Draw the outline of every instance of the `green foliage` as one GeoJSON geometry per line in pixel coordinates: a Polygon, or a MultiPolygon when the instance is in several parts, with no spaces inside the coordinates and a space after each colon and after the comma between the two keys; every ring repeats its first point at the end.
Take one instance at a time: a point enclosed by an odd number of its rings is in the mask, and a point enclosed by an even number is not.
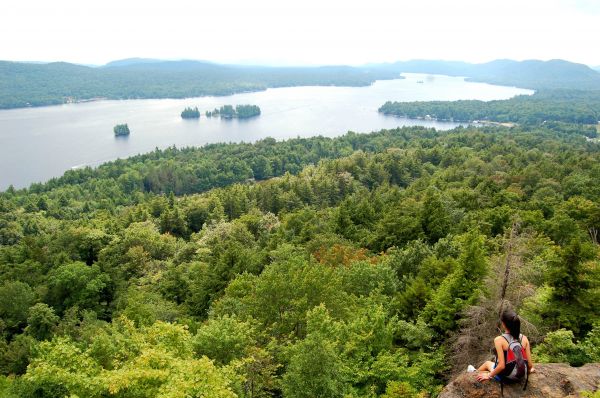
{"type": "Polygon", "coordinates": [[[20,331],[27,320],[27,312],[34,302],[35,296],[33,291],[28,284],[18,281],[10,282],[8,281],[0,286],[0,316],[2,327],[8,331],[14,333],[20,331]]]}
{"type": "Polygon", "coordinates": [[[326,398],[343,397],[348,389],[346,381],[349,375],[336,349],[335,342],[330,340],[332,326],[324,306],[320,306],[307,313],[307,328],[308,332],[306,338],[290,348],[290,361],[285,375],[282,380],[282,384],[284,395],[291,398],[303,398],[322,397],[326,398]]]}
{"type": "Polygon", "coordinates": [[[236,117],[241,118],[248,118],[260,115],[261,111],[259,107],[255,105],[236,105],[235,110],[236,117]]]}
{"type": "Polygon", "coordinates": [[[129,128],[127,124],[116,124],[113,129],[115,136],[125,136],[130,134],[130,132],[129,128]]]}
{"type": "Polygon", "coordinates": [[[341,276],[341,283],[345,292],[359,296],[368,296],[375,292],[380,292],[386,295],[392,295],[397,289],[398,284],[396,275],[389,265],[385,263],[373,263],[366,261],[355,261],[348,265],[344,271],[340,272],[341,276]]]}
{"type": "Polygon", "coordinates": [[[562,129],[516,127],[510,130],[497,128],[460,128],[443,133],[421,128],[403,128],[365,135],[351,133],[334,139],[319,137],[278,142],[269,138],[253,144],[223,144],[179,150],[171,148],[89,169],[65,173],[64,177],[23,190],[9,190],[0,194],[0,373],[16,375],[2,386],[16,396],[111,396],[130,397],[195,395],[258,397],[281,396],[436,396],[452,361],[447,338],[464,325],[469,307],[494,298],[502,276],[496,273],[506,253],[506,238],[514,219],[519,219],[523,244],[515,248],[515,272],[530,296],[518,310],[547,337],[533,355],[550,361],[559,358],[576,363],[598,360],[598,246],[599,210],[600,146],[562,129]]]}
{"type": "Polygon", "coordinates": [[[243,119],[257,116],[261,114],[261,111],[259,107],[255,105],[237,105],[234,107],[231,105],[224,105],[217,109],[211,111],[207,111],[206,114],[207,117],[213,117],[219,116],[226,119],[238,118],[243,119]]]}
{"type": "Polygon", "coordinates": [[[82,345],[65,338],[57,338],[50,342],[41,343],[37,357],[31,364],[26,374],[16,388],[22,397],[47,397],[64,395],[73,396],[100,397],[110,396],[121,397],[139,397],[162,396],[172,398],[191,396],[206,396],[228,398],[237,396],[230,390],[230,373],[216,367],[206,358],[193,358],[191,346],[191,335],[184,327],[159,322],[148,328],[137,329],[127,320],[121,319],[112,326],[113,332],[126,336],[128,344],[114,348],[108,359],[113,365],[109,368],[103,367],[98,357],[102,345],[112,342],[105,340],[89,341],[82,345]]]}
{"type": "Polygon", "coordinates": [[[251,317],[267,327],[276,336],[281,337],[291,335],[301,337],[305,335],[306,321],[306,315],[309,310],[323,303],[334,315],[342,314],[346,309],[346,298],[341,288],[341,280],[336,270],[326,266],[312,262],[307,262],[304,255],[294,252],[291,248],[285,247],[278,252],[271,254],[276,257],[274,262],[265,268],[258,278],[240,280],[240,284],[250,282],[244,289],[240,291],[238,296],[235,291],[236,285],[230,285],[226,290],[223,300],[228,301],[237,300],[236,306],[231,308],[232,303],[223,303],[217,306],[217,314],[221,313],[218,309],[238,309],[234,314],[243,319],[251,317]],[[230,287],[232,291],[233,298],[228,295],[230,287]]]}
{"type": "Polygon", "coordinates": [[[272,397],[276,393],[278,386],[277,372],[281,365],[277,364],[272,355],[267,351],[261,348],[255,347],[250,347],[247,353],[247,356],[235,364],[237,370],[243,379],[242,388],[242,397],[255,398],[272,397]]]}
{"type": "Polygon", "coordinates": [[[104,274],[97,265],[88,266],[80,262],[76,262],[70,264],[59,266],[48,274],[48,290],[47,297],[48,303],[54,307],[59,314],[72,307],[76,306],[82,309],[88,309],[93,310],[100,314],[103,314],[110,299],[109,285],[110,281],[108,275],[104,274]]]}
{"type": "Polygon", "coordinates": [[[206,355],[218,364],[229,364],[232,360],[243,358],[248,351],[253,347],[257,345],[257,332],[250,322],[245,322],[239,321],[234,317],[226,316],[208,320],[206,324],[202,325],[198,330],[193,340],[194,349],[198,356],[206,355]]]}
{"type": "Polygon", "coordinates": [[[11,377],[0,376],[0,396],[7,398],[18,398],[17,396],[13,394],[12,390],[13,390],[12,386],[14,381],[11,377]]]}
{"type": "Polygon", "coordinates": [[[36,350],[37,342],[33,337],[23,334],[19,334],[10,343],[6,344],[0,343],[0,371],[6,375],[21,375],[26,371],[31,357],[36,350]]]}
{"type": "Polygon", "coordinates": [[[586,352],[582,346],[573,342],[574,336],[572,331],[564,329],[560,329],[556,331],[548,333],[545,338],[543,343],[538,346],[534,351],[534,353],[540,362],[558,362],[569,363],[574,366],[579,366],[588,360],[586,352]]]}
{"type": "Polygon", "coordinates": [[[598,253],[597,248],[586,242],[582,242],[574,238],[569,244],[559,249],[556,256],[552,258],[548,268],[547,281],[551,290],[549,299],[542,311],[543,316],[550,319],[558,327],[567,327],[580,337],[591,329],[593,323],[600,314],[596,303],[600,297],[597,288],[597,263],[598,253]]]}
{"type": "Polygon", "coordinates": [[[593,328],[587,335],[586,337],[581,343],[584,351],[589,358],[590,362],[600,362],[600,323],[597,323],[593,328]]]}
{"type": "Polygon", "coordinates": [[[451,218],[449,212],[449,206],[443,203],[439,194],[435,190],[431,189],[427,191],[427,193],[422,208],[422,214],[420,218],[422,221],[422,229],[430,243],[434,243],[451,232],[451,218]]]}
{"type": "Polygon", "coordinates": [[[127,291],[122,293],[116,303],[116,313],[125,316],[133,321],[137,325],[143,325],[148,326],[153,324],[157,321],[173,322],[179,319],[181,316],[180,312],[176,304],[164,298],[160,293],[153,291],[150,287],[142,286],[130,286],[127,291]]]}
{"type": "Polygon", "coordinates": [[[218,114],[223,118],[232,118],[236,116],[235,108],[231,105],[224,105],[219,108],[219,110],[218,114]]]}
{"type": "Polygon", "coordinates": [[[198,109],[198,107],[190,108],[192,107],[186,107],[181,113],[181,117],[184,119],[196,119],[200,118],[200,113],[198,109]]]}
{"type": "Polygon", "coordinates": [[[390,381],[387,386],[385,393],[380,397],[385,398],[419,398],[427,396],[423,393],[418,393],[409,383],[403,382],[394,381],[390,381]]]}
{"type": "Polygon", "coordinates": [[[596,125],[600,117],[600,91],[550,90],[542,90],[530,96],[526,95],[519,96],[506,100],[484,101],[472,100],[444,101],[412,102],[387,102],[379,108],[379,112],[390,115],[394,115],[412,118],[423,118],[427,116],[436,119],[469,122],[476,121],[511,122],[530,124],[552,122],[549,126],[557,129],[572,130],[576,133],[593,137],[597,135],[594,127],[583,129],[579,127],[574,129],[567,124],[559,123],[587,124],[596,125]]]}
{"type": "Polygon", "coordinates": [[[450,331],[456,328],[461,311],[473,303],[477,296],[480,285],[487,272],[487,266],[485,258],[484,237],[475,231],[472,231],[462,237],[463,249],[456,268],[452,273],[445,278],[424,309],[421,317],[439,333],[450,331]]]}
{"type": "Polygon", "coordinates": [[[230,95],[235,93],[264,90],[269,87],[329,85],[344,86],[367,86],[377,80],[398,78],[398,73],[378,68],[334,66],[317,68],[309,67],[255,67],[222,65],[196,61],[159,61],[147,63],[129,62],[122,64],[115,62],[101,68],[78,65],[61,62],[40,64],[0,61],[0,108],[8,108],[59,104],[99,98],[120,99],[143,98],[187,98],[210,95],[230,95]]]}
{"type": "Polygon", "coordinates": [[[49,339],[52,337],[54,330],[60,319],[55,313],[53,308],[44,303],[37,303],[29,309],[28,313],[26,333],[31,336],[40,341],[49,339]]]}
{"type": "Polygon", "coordinates": [[[582,396],[586,398],[600,398],[600,391],[595,391],[597,392],[582,392],[582,396]]]}

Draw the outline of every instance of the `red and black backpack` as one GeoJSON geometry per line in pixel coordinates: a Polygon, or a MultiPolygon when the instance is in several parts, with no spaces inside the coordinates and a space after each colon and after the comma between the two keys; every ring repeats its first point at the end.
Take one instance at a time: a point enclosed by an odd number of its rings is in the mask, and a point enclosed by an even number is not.
{"type": "Polygon", "coordinates": [[[498,374],[501,385],[501,391],[503,395],[503,387],[505,383],[518,383],[524,381],[523,391],[526,389],[528,380],[528,363],[527,354],[521,343],[522,335],[519,336],[519,339],[515,339],[512,335],[506,333],[501,336],[508,342],[508,349],[504,352],[505,358],[505,367],[503,371],[498,374]]]}

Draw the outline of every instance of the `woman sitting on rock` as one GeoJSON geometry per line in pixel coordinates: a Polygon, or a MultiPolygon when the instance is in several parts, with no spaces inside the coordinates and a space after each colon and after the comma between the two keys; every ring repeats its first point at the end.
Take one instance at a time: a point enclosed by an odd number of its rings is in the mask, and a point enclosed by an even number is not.
{"type": "MultiPolygon", "coordinates": [[[[496,361],[487,361],[480,366],[478,370],[477,380],[481,382],[494,379],[501,382],[513,383],[527,380],[527,376],[535,371],[531,357],[531,348],[528,338],[520,333],[520,320],[517,314],[511,310],[507,310],[502,313],[500,320],[505,333],[495,338],[494,342],[496,354],[496,361]]],[[[474,368],[470,367],[469,371],[474,371],[474,368]]]]}

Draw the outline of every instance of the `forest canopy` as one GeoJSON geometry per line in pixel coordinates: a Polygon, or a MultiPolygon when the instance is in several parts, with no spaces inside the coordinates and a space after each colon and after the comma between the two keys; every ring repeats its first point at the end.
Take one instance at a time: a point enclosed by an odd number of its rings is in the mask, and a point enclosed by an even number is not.
{"type": "Polygon", "coordinates": [[[22,190],[10,189],[0,194],[0,396],[10,397],[172,397],[195,396],[228,397],[435,397],[452,371],[489,354],[507,261],[511,264],[508,288],[504,296],[527,322],[523,330],[533,342],[535,360],[580,363],[600,360],[599,263],[598,231],[600,227],[600,145],[567,126],[542,124],[535,126],[460,128],[443,132],[417,127],[386,130],[366,135],[351,133],[335,138],[319,137],[281,141],[265,139],[253,144],[217,144],[199,148],[169,148],[91,168],[69,171],[62,177],[22,190]],[[477,336],[481,340],[465,341],[457,336],[477,336]],[[476,329],[483,318],[489,329],[476,329]]]}

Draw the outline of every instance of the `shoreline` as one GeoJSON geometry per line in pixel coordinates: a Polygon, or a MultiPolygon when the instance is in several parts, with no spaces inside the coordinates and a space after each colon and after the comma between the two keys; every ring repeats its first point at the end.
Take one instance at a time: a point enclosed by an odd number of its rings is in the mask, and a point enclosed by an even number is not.
{"type": "MultiPolygon", "coordinates": [[[[424,116],[411,117],[407,115],[396,115],[398,114],[379,112],[383,115],[411,120],[420,120],[442,122],[447,122],[463,124],[464,123],[469,125],[494,126],[504,127],[511,128],[519,125],[518,123],[512,122],[499,122],[488,120],[461,120],[451,119],[435,118],[428,116],[430,115],[424,116]]],[[[599,124],[598,129],[600,133],[600,122],[599,124]]]]}
{"type": "Polygon", "coordinates": [[[91,103],[101,101],[118,101],[141,100],[165,100],[169,99],[174,100],[213,97],[224,97],[248,93],[254,93],[266,91],[270,89],[284,88],[305,87],[370,87],[378,81],[403,80],[407,78],[400,76],[389,79],[377,79],[367,84],[348,85],[326,84],[291,85],[284,85],[260,88],[253,90],[246,89],[224,94],[220,94],[214,93],[197,95],[189,97],[166,96],[152,97],[136,97],[122,98],[100,97],[87,98],[77,99],[73,97],[65,97],[62,103],[51,103],[35,105],[30,104],[21,106],[9,107],[4,107],[0,106],[0,111],[30,109],[68,105],[75,104],[91,103]]]}
{"type": "MultiPolygon", "coordinates": [[[[5,111],[21,109],[30,109],[68,105],[90,103],[102,101],[119,101],[142,100],[175,100],[214,97],[224,97],[247,93],[254,93],[266,91],[270,89],[302,87],[344,87],[348,88],[357,87],[369,87],[380,81],[401,80],[407,79],[406,75],[440,76],[441,77],[462,78],[465,82],[491,84],[490,85],[510,88],[514,89],[529,90],[535,93],[537,90],[530,88],[499,84],[482,80],[477,80],[467,76],[463,76],[409,72],[401,72],[397,77],[387,79],[383,78],[374,80],[368,84],[345,85],[339,84],[318,84],[296,85],[288,85],[270,86],[262,88],[252,89],[247,89],[224,94],[213,93],[202,94],[189,97],[168,96],[130,97],[126,98],[96,97],[79,99],[72,97],[65,97],[62,103],[51,103],[35,105],[30,104],[21,106],[7,107],[0,106],[0,112],[5,111]]],[[[457,121],[441,119],[428,119],[421,117],[411,119],[461,123],[464,123],[468,121],[457,121]]]]}

